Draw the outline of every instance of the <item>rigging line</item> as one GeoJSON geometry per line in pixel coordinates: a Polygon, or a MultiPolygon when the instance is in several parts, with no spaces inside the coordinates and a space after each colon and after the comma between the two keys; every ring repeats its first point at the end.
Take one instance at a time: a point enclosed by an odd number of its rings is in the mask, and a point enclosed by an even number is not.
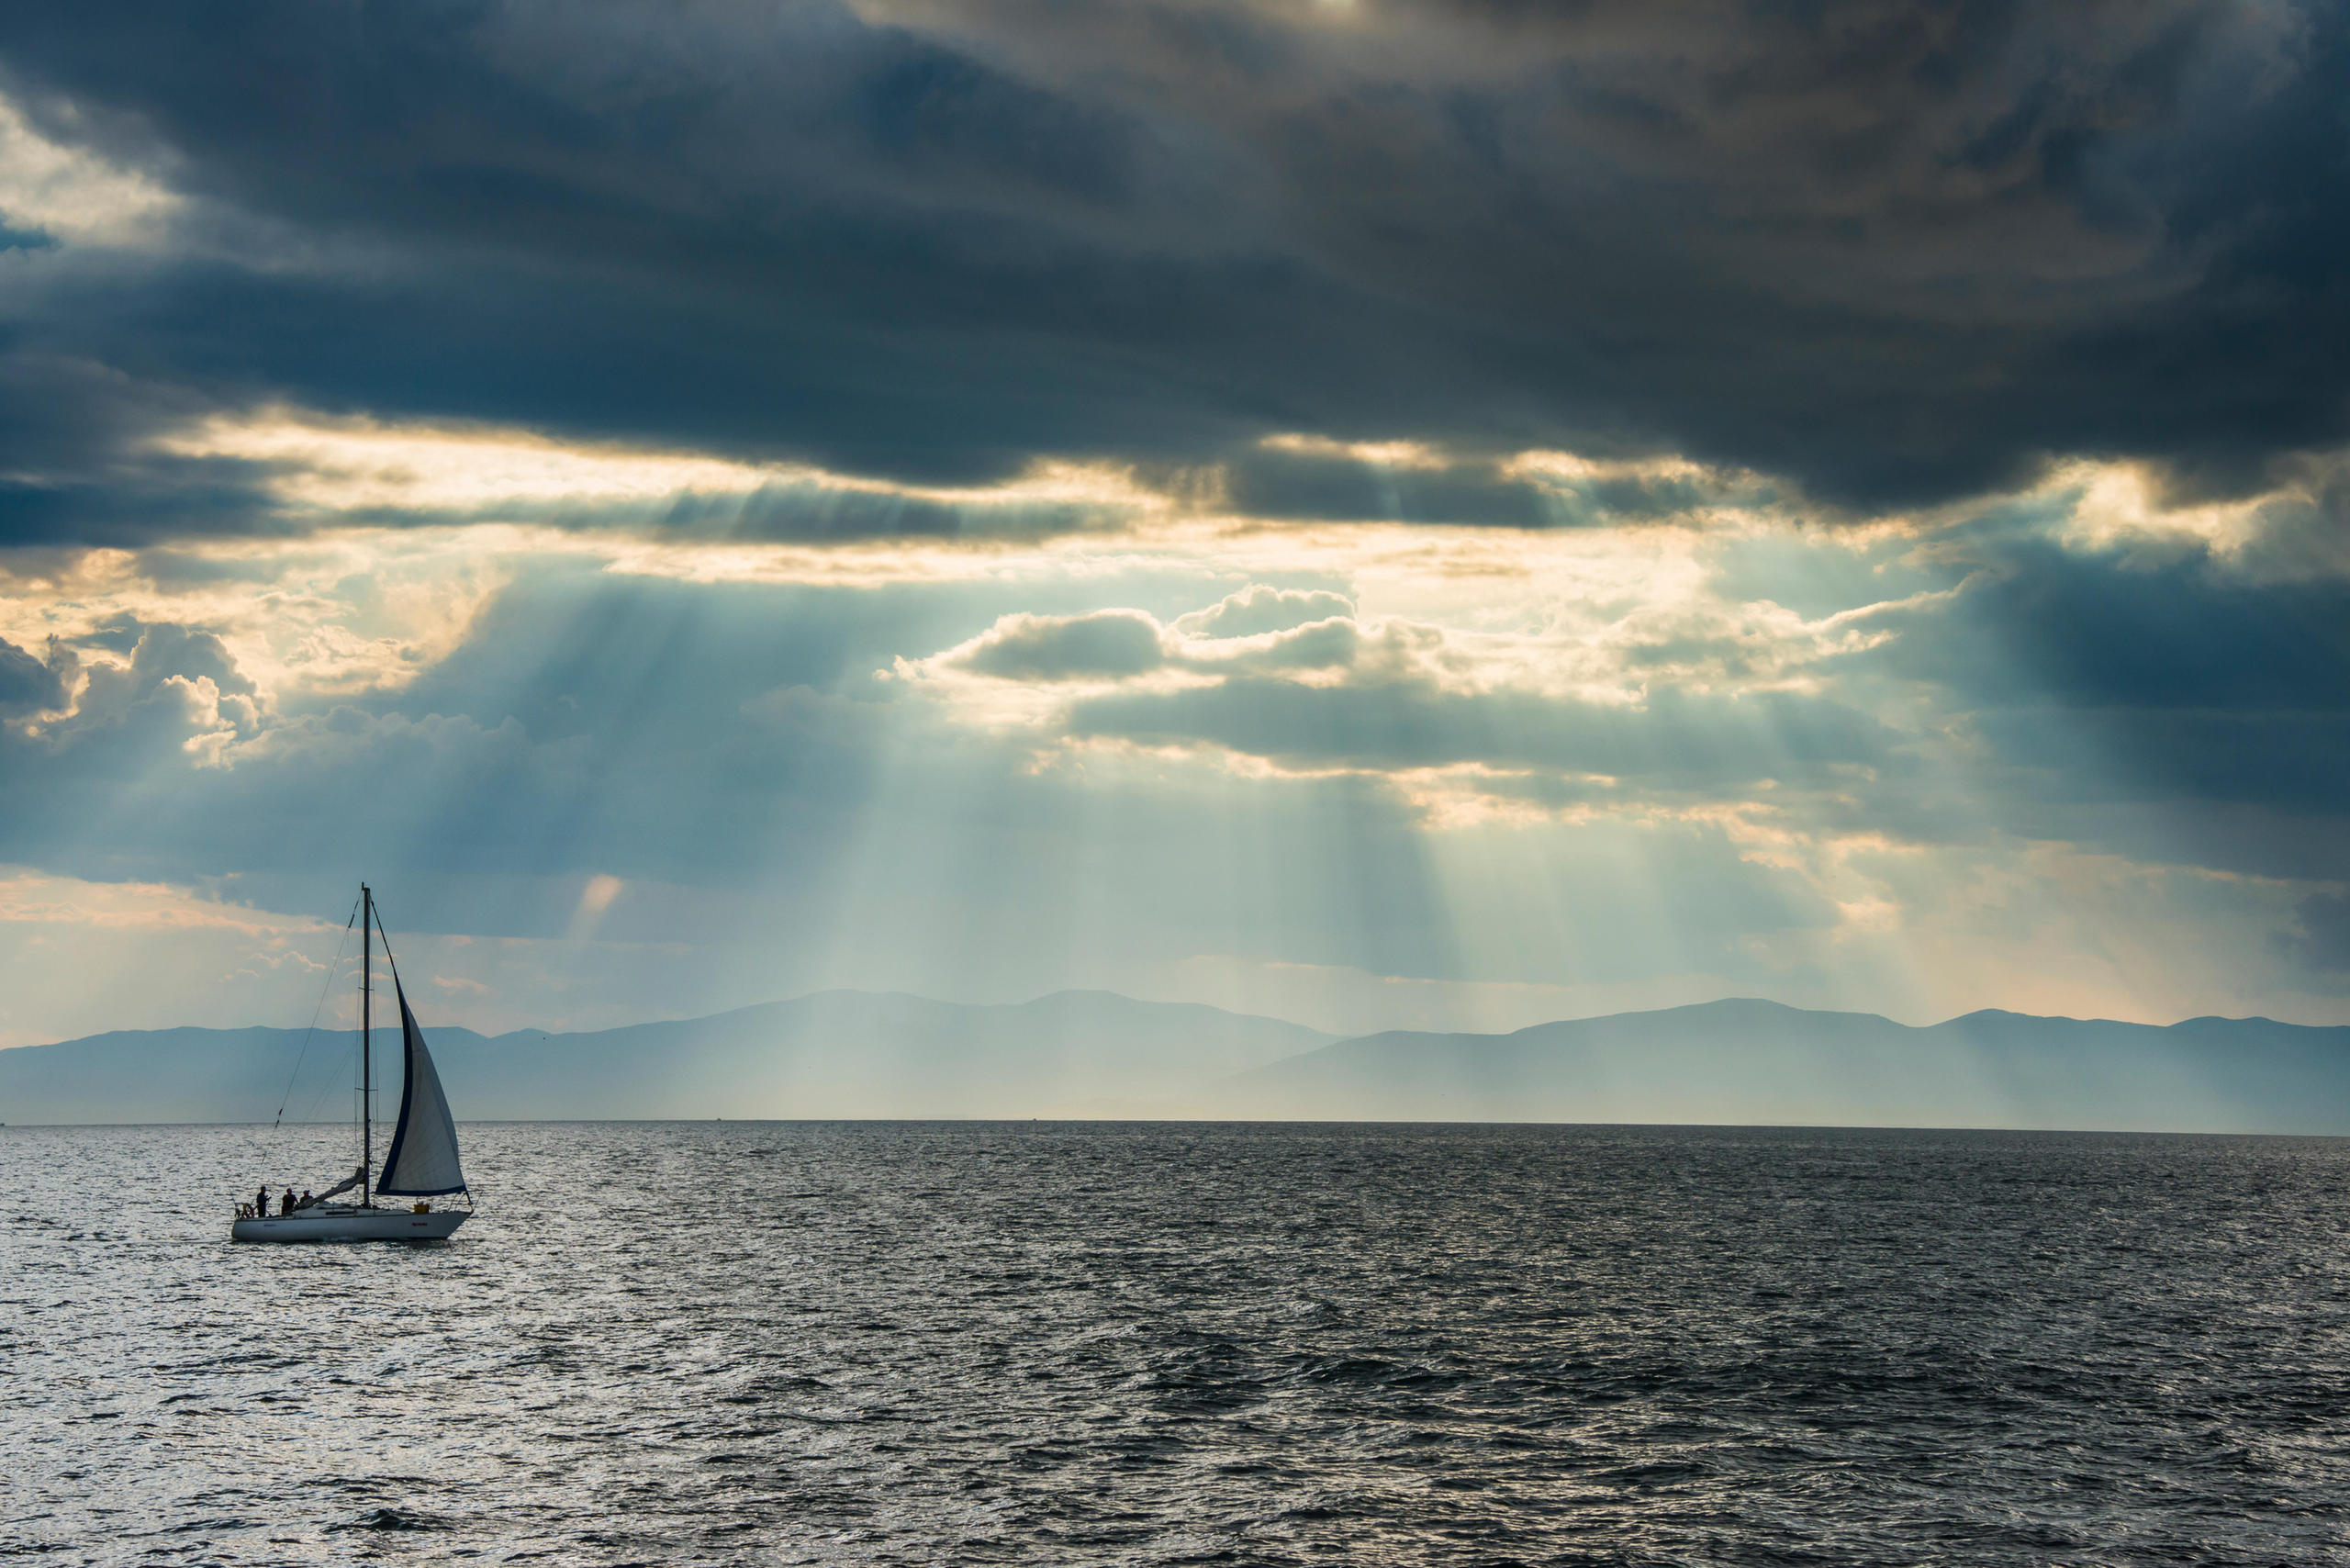
{"type": "Polygon", "coordinates": [[[320,995],[286,1085],[281,1095],[281,1103],[273,1123],[273,1131],[280,1126],[293,1088],[315,1032],[318,1020],[338,971],[343,946],[359,915],[356,901],[349,919],[328,968],[320,995]]]}
{"type": "Polygon", "coordinates": [[[327,1095],[339,1087],[330,1078],[315,1094],[302,1119],[304,1123],[315,1123],[319,1110],[327,1095]]]}
{"type": "MultiPolygon", "coordinates": [[[[352,1053],[348,1060],[353,1078],[349,1086],[355,1101],[353,1113],[354,1131],[364,1102],[364,1090],[360,1079],[364,1052],[364,1043],[358,1037],[361,1032],[354,1028],[352,1053]]],[[[325,1099],[337,1086],[330,1081],[320,1087],[306,1114],[306,1120],[315,1120],[317,1113],[325,1099]]],[[[353,923],[359,918],[358,912],[366,902],[364,895],[354,907],[353,923]]],[[[372,976],[364,988],[372,991],[372,976]]]]}
{"type": "MultiPolygon", "coordinates": [[[[339,1087],[332,1078],[329,1078],[315,1094],[301,1120],[305,1123],[315,1123],[318,1118],[318,1113],[325,1098],[339,1087]]],[[[352,1048],[354,1058],[356,1054],[355,1040],[352,1048]]]]}

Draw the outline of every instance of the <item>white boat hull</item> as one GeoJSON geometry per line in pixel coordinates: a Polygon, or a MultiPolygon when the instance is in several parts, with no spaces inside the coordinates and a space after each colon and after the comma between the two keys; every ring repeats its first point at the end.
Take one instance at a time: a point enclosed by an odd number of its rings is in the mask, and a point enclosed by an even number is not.
{"type": "Polygon", "coordinates": [[[446,1239],[471,1215],[464,1210],[438,1210],[418,1214],[406,1209],[339,1207],[331,1209],[307,1211],[283,1216],[236,1219],[232,1225],[232,1239],[239,1242],[305,1242],[420,1241],[446,1239]]]}

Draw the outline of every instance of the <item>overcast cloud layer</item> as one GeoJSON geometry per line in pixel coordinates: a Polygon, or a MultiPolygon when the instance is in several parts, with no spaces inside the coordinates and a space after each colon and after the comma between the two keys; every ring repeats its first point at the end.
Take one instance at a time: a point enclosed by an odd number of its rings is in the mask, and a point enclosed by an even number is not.
{"type": "Polygon", "coordinates": [[[1079,982],[1259,1007],[1319,1024],[1507,1023],[1740,991],[1928,1018],[1983,1004],[2163,1019],[2210,1011],[2350,1020],[2350,121],[2345,13],[2335,6],[1103,4],[898,0],[857,6],[309,5],[27,10],[0,18],[0,1045],[126,1023],[274,1021],[308,1006],[321,918],[364,872],[431,952],[453,1022],[612,1022],[851,982],[995,999],[1079,982]]]}
{"type": "MultiPolygon", "coordinates": [[[[31,129],[173,195],[140,243],[88,255],[20,218],[7,321],[10,468],[50,483],[16,508],[20,538],[203,525],[240,478],[123,463],[126,444],[193,409],[272,400],[383,414],[473,418],[912,477],[996,477],[1049,454],[1210,467],[1232,460],[1243,508],[1282,516],[1380,511],[1358,471],[1251,452],[1258,437],[1287,431],[1468,448],[1661,449],[1771,473],[1837,503],[1915,503],[2008,486],[2050,454],[2145,456],[2228,489],[2255,485],[2277,454],[2339,443],[2345,416],[2344,19],[2338,7],[2184,3],[2045,8],[2006,5],[1111,4],[1072,11],[1009,0],[835,6],[290,4],[21,10],[0,28],[8,85],[31,129]]],[[[1539,521],[1539,499],[1468,471],[1384,503],[1443,521],[1539,521]]]]}

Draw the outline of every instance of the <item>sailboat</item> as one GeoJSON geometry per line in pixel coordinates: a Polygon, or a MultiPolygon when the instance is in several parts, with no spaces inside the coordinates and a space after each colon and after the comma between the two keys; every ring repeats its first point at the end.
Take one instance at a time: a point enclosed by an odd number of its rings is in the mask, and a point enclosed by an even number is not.
{"type": "Polygon", "coordinates": [[[367,885],[361,885],[361,1083],[358,1116],[361,1131],[361,1161],[351,1177],[289,1214],[252,1213],[243,1207],[232,1223],[232,1239],[241,1242],[324,1242],[446,1239],[471,1215],[471,1198],[464,1210],[435,1206],[431,1199],[467,1193],[453,1117],[421,1030],[406,999],[386,935],[384,945],[399,1012],[404,1065],[403,1089],[397,1119],[380,1172],[372,1170],[372,944],[382,930],[367,885]],[[380,1205],[378,1198],[414,1199],[406,1205],[380,1205]],[[357,1202],[332,1201],[356,1190],[357,1202]]]}

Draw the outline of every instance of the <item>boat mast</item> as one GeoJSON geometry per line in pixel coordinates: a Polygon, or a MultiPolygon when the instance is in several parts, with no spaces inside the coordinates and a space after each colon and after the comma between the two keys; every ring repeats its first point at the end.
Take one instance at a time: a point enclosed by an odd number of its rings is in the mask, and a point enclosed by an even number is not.
{"type": "Polygon", "coordinates": [[[372,892],[363,882],[362,1035],[363,1069],[362,1110],[363,1144],[362,1176],[363,1206],[372,1206],[370,1166],[372,1162],[371,957],[372,892]]]}

